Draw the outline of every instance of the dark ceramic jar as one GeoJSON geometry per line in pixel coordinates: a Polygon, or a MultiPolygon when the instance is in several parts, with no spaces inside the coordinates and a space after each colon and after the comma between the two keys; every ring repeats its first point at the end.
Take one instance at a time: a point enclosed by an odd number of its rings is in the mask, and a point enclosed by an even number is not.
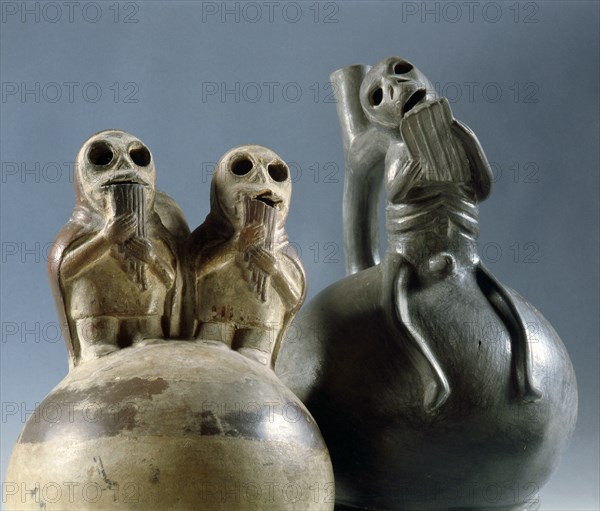
{"type": "Polygon", "coordinates": [[[533,381],[541,397],[532,403],[521,400],[513,381],[514,368],[510,333],[480,289],[475,272],[460,272],[436,281],[417,284],[411,297],[412,316],[445,371],[451,392],[443,404],[431,412],[422,403],[427,390],[407,348],[410,341],[400,333],[392,334],[382,327],[387,322],[385,309],[379,305],[382,288],[382,268],[377,266],[341,280],[317,295],[298,316],[293,330],[301,335],[296,342],[288,342],[275,367],[282,380],[303,400],[319,424],[330,451],[335,472],[337,501],[349,508],[391,510],[476,509],[536,509],[538,491],[554,471],[573,431],[577,409],[577,394],[575,378],[569,357],[557,333],[538,311],[515,292],[510,292],[522,320],[528,325],[533,381]]]}

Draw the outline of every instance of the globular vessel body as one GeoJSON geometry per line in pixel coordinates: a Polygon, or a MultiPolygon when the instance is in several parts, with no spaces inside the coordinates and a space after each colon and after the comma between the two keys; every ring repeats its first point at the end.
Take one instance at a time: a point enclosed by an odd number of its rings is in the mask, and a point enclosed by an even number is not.
{"type": "Polygon", "coordinates": [[[7,471],[5,494],[7,510],[79,511],[84,510],[184,510],[229,511],[254,510],[327,511],[333,509],[334,486],[329,455],[316,424],[306,409],[292,393],[284,387],[271,370],[221,346],[197,341],[156,341],[146,345],[141,344],[80,364],[45,398],[27,422],[13,450],[7,471]],[[314,500],[318,485],[319,499],[314,500]]]}
{"type": "Polygon", "coordinates": [[[434,282],[412,281],[409,304],[414,327],[419,329],[443,370],[451,391],[442,406],[432,412],[423,406],[428,391],[410,353],[413,340],[406,334],[385,329],[388,311],[381,303],[384,272],[380,265],[340,280],[317,295],[301,312],[292,327],[301,337],[285,346],[275,367],[280,378],[301,398],[317,421],[328,446],[335,471],[337,502],[351,509],[406,510],[461,509],[536,509],[539,491],[556,468],[576,423],[577,397],[575,377],[566,351],[556,332],[540,313],[515,292],[505,288],[528,332],[532,362],[531,378],[542,397],[535,402],[523,402],[514,383],[514,329],[506,325],[485,294],[489,289],[472,268],[434,282]]]}

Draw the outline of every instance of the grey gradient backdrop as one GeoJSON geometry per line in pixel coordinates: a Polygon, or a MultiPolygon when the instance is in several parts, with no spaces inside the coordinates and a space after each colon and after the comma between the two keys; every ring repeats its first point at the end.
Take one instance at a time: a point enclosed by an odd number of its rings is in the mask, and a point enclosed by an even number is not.
{"type": "Polygon", "coordinates": [[[68,166],[82,142],[92,133],[110,126],[127,130],[145,140],[155,156],[159,186],[179,201],[193,229],[208,213],[210,166],[230,147],[248,142],[270,146],[292,165],[295,181],[288,232],[300,250],[307,271],[310,297],[343,275],[341,200],[343,185],[343,159],[337,120],[328,85],[329,72],[351,63],[373,63],[386,56],[400,54],[415,62],[451,100],[455,115],[474,129],[494,166],[496,179],[492,197],[481,206],[481,254],[490,269],[504,283],[519,291],[550,320],[565,342],[576,369],[580,394],[580,413],[575,435],[560,467],[542,493],[543,510],[598,509],[598,244],[599,2],[498,2],[293,2],[240,4],[233,2],[113,2],[47,3],[2,2],[1,34],[1,139],[2,337],[1,341],[2,481],[10,452],[25,418],[67,371],[66,350],[56,334],[56,317],[45,271],[45,251],[69,216],[75,200],[68,166]]]}

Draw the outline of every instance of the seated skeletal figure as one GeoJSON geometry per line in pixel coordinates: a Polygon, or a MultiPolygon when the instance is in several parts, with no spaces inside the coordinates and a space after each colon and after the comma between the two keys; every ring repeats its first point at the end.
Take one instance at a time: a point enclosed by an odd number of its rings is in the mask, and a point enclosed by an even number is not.
{"type": "Polygon", "coordinates": [[[49,261],[49,274],[69,353],[70,366],[75,366],[82,360],[97,358],[144,339],[179,336],[182,300],[182,267],[179,256],[181,244],[189,232],[181,211],[174,201],[154,188],[156,176],[153,158],[147,147],[136,137],[120,130],[106,130],[93,135],[82,146],[77,156],[75,179],[76,205],[70,220],[57,235],[49,261]]]}
{"type": "Polygon", "coordinates": [[[421,375],[425,391],[424,406],[433,411],[445,402],[451,391],[444,371],[410,314],[409,289],[414,278],[423,281],[441,279],[456,272],[457,267],[474,268],[489,301],[516,336],[514,360],[516,380],[520,396],[526,400],[538,400],[539,394],[531,383],[531,362],[525,325],[516,310],[510,294],[479,261],[475,248],[478,231],[478,203],[486,198],[491,190],[491,170],[480,144],[471,130],[453,117],[447,99],[437,97],[428,78],[409,62],[399,57],[389,57],[372,66],[350,66],[336,71],[331,76],[336,95],[346,162],[344,201],[344,235],[347,273],[352,274],[380,263],[377,213],[379,193],[384,175],[387,194],[386,221],[388,248],[383,263],[382,303],[386,310],[390,330],[399,332],[411,341],[406,347],[410,358],[421,375]]]}
{"type": "Polygon", "coordinates": [[[265,147],[250,145],[237,147],[227,152],[218,163],[211,184],[211,210],[204,223],[191,234],[190,257],[193,278],[196,284],[195,319],[197,324],[195,335],[198,339],[219,341],[266,366],[273,364],[278,352],[282,337],[290,321],[303,302],[306,288],[304,271],[288,242],[285,227],[291,195],[291,178],[288,167],[278,155],[265,147]]]}

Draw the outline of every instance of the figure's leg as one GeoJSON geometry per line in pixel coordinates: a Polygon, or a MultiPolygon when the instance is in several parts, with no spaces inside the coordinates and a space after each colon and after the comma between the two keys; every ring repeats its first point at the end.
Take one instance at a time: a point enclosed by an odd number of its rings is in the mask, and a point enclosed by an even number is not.
{"type": "Polygon", "coordinates": [[[77,333],[80,345],[80,361],[96,359],[118,350],[119,348],[117,341],[119,329],[119,320],[115,317],[101,316],[76,319],[76,325],[77,333]]]}
{"type": "Polygon", "coordinates": [[[384,291],[383,304],[390,331],[409,341],[405,346],[408,355],[419,374],[423,383],[424,393],[424,408],[431,413],[441,406],[448,398],[451,391],[450,386],[445,374],[427,341],[422,335],[415,324],[411,319],[408,298],[409,285],[413,271],[412,267],[402,256],[387,254],[383,274],[384,281],[382,287],[384,291]]]}
{"type": "Polygon", "coordinates": [[[161,322],[161,317],[157,315],[150,315],[123,319],[121,326],[119,338],[119,344],[123,347],[129,346],[143,342],[149,345],[151,340],[164,340],[164,334],[161,322]]]}
{"type": "Polygon", "coordinates": [[[513,365],[519,397],[526,402],[535,402],[542,397],[541,393],[536,389],[532,379],[532,359],[527,328],[521,317],[509,292],[483,265],[479,264],[477,268],[477,280],[480,288],[509,331],[511,339],[513,365]]]}
{"type": "Polygon", "coordinates": [[[234,349],[241,354],[266,366],[270,365],[272,352],[275,342],[276,331],[268,329],[250,328],[245,328],[237,331],[235,335],[234,345],[234,349]]]}
{"type": "Polygon", "coordinates": [[[196,337],[198,340],[211,341],[218,341],[224,343],[227,347],[231,347],[235,331],[233,324],[221,322],[206,322],[200,324],[196,337]]]}

